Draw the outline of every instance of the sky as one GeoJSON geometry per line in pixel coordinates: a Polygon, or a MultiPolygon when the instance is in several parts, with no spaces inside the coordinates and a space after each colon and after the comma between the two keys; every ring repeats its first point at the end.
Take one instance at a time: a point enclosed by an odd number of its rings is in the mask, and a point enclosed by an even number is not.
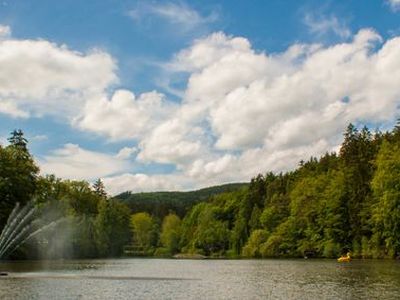
{"type": "Polygon", "coordinates": [[[22,129],[29,141],[29,147],[41,169],[41,174],[56,174],[59,178],[93,181],[101,177],[110,195],[125,191],[189,190],[224,183],[247,181],[259,173],[288,171],[296,167],[300,160],[338,150],[346,127],[350,122],[373,129],[390,130],[400,115],[400,0],[303,0],[202,1],[68,0],[0,0],[0,144],[6,145],[9,134],[13,129],[22,129]]]}

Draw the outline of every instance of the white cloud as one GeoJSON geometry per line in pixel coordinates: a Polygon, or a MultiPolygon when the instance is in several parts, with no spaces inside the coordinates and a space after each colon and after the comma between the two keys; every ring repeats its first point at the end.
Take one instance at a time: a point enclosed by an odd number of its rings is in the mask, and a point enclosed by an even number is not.
{"type": "Polygon", "coordinates": [[[52,173],[65,178],[85,179],[104,178],[108,191],[115,193],[130,189],[140,191],[193,188],[226,182],[246,180],[260,172],[287,170],[296,166],[299,161],[337,148],[347,122],[366,123],[372,126],[389,123],[399,115],[400,91],[398,87],[400,75],[400,36],[384,41],[374,30],[364,29],[344,42],[327,46],[312,44],[294,44],[281,53],[267,53],[255,50],[247,38],[228,36],[220,32],[195,41],[192,45],[176,54],[167,66],[173,72],[184,73],[189,77],[180,103],[171,101],[156,91],[136,95],[128,90],[116,89],[113,85],[118,82],[116,62],[109,54],[99,51],[82,54],[46,41],[5,39],[0,42],[0,112],[15,117],[27,117],[47,114],[58,116],[76,128],[104,135],[112,141],[125,140],[138,147],[124,147],[115,155],[86,150],[75,144],[68,144],[40,160],[43,173],[52,173]],[[177,169],[171,174],[128,174],[135,161],[173,164],[177,169]]]}
{"type": "Polygon", "coordinates": [[[122,192],[127,191],[139,192],[160,191],[165,191],[182,190],[182,178],[172,175],[158,175],[134,174],[126,173],[121,175],[110,177],[103,178],[103,181],[107,190],[111,195],[115,195],[122,192]]]}
{"type": "Polygon", "coordinates": [[[26,117],[30,115],[40,116],[45,114],[56,115],[67,119],[75,115],[80,109],[88,98],[98,97],[103,94],[105,89],[118,80],[115,74],[116,65],[111,56],[104,52],[97,50],[93,50],[85,54],[70,50],[64,45],[58,45],[42,40],[18,40],[7,38],[0,41],[0,104],[3,113],[7,113],[15,117],[26,117]]]}
{"type": "Polygon", "coordinates": [[[308,145],[297,146],[287,149],[279,149],[271,151],[264,147],[251,148],[236,156],[227,154],[211,160],[203,159],[196,160],[187,170],[187,177],[192,179],[195,184],[199,186],[206,186],[230,182],[249,181],[250,178],[260,173],[264,173],[268,171],[277,172],[286,171],[291,169],[297,165],[302,159],[331,150],[331,147],[327,140],[317,140],[308,145]]]}
{"type": "Polygon", "coordinates": [[[0,136],[0,145],[2,146],[6,146],[8,143],[7,137],[3,136],[0,136]]]}
{"type": "Polygon", "coordinates": [[[260,77],[271,72],[274,68],[273,64],[269,64],[264,54],[257,54],[252,50],[249,42],[243,38],[230,38],[221,33],[216,33],[206,38],[196,41],[193,46],[179,53],[169,65],[176,70],[191,72],[183,103],[178,111],[169,119],[160,125],[140,142],[140,146],[142,150],[137,157],[142,160],[151,160],[159,162],[181,164],[192,160],[200,155],[211,155],[208,148],[212,146],[212,142],[207,134],[208,129],[204,127],[204,123],[210,120],[209,109],[214,106],[230,91],[241,85],[246,85],[260,77]]]}
{"type": "Polygon", "coordinates": [[[10,27],[6,25],[1,25],[0,23],[0,41],[3,38],[9,38],[7,37],[11,36],[11,29],[10,27]]]}
{"type": "MultiPolygon", "coordinates": [[[[341,129],[346,121],[359,119],[381,121],[393,114],[399,92],[395,87],[396,83],[387,74],[395,72],[396,59],[388,58],[398,52],[389,41],[377,54],[370,54],[374,42],[380,41],[380,37],[374,32],[367,30],[361,32],[354,38],[353,42],[320,49],[316,51],[312,48],[303,48],[305,52],[300,52],[289,63],[278,56],[267,56],[250,51],[242,55],[244,59],[228,60],[226,56],[190,77],[187,95],[201,102],[208,108],[210,124],[217,139],[216,146],[221,149],[239,150],[261,145],[272,138],[273,143],[265,143],[269,147],[278,147],[277,143],[288,143],[283,139],[281,131],[302,134],[298,129],[301,122],[307,123],[318,117],[320,123],[333,121],[341,129]],[[211,89],[206,81],[212,73],[213,82],[219,82],[219,89],[211,89]],[[368,93],[379,93],[384,100],[377,101],[368,93]],[[289,128],[279,128],[288,122],[296,122],[289,128]],[[345,105],[340,101],[347,96],[351,99],[349,103],[345,105]],[[260,66],[262,61],[266,61],[264,71],[255,67],[260,66]],[[384,72],[378,68],[385,62],[384,72]],[[388,59],[394,66],[385,63],[388,59]],[[391,54],[383,54],[388,50],[391,54]],[[242,77],[245,72],[249,76],[242,77]],[[295,61],[300,58],[301,63],[295,61]]],[[[321,130],[316,123],[315,129],[321,130]]]]}
{"type": "Polygon", "coordinates": [[[165,118],[175,107],[172,103],[165,101],[164,96],[157,92],[143,93],[137,97],[129,90],[115,90],[109,98],[107,93],[118,80],[115,73],[117,69],[116,61],[106,52],[97,50],[92,50],[86,53],[80,53],[69,49],[64,45],[58,45],[42,40],[16,40],[8,38],[0,41],[0,113],[9,115],[14,118],[27,118],[31,116],[39,116],[51,115],[63,120],[82,130],[88,131],[107,136],[115,140],[137,138],[152,128],[165,118]]]}
{"type": "Polygon", "coordinates": [[[139,150],[135,147],[123,147],[118,153],[116,156],[117,158],[122,159],[126,159],[130,158],[133,154],[137,152],[139,150]]]}
{"type": "Polygon", "coordinates": [[[192,72],[200,70],[217,62],[224,58],[226,60],[235,57],[241,57],[241,54],[245,54],[249,52],[254,52],[251,48],[250,42],[246,39],[242,37],[235,37],[227,36],[222,32],[216,32],[204,38],[195,40],[190,47],[181,51],[175,55],[173,61],[166,67],[179,71],[183,71],[192,72]]]}
{"type": "Polygon", "coordinates": [[[116,156],[93,151],[86,150],[75,144],[65,144],[63,148],[55,150],[49,155],[44,157],[39,163],[42,174],[54,174],[59,177],[70,179],[83,179],[90,180],[119,173],[126,171],[130,168],[130,163],[122,158],[116,156]]]}
{"type": "Polygon", "coordinates": [[[204,155],[208,149],[203,146],[207,146],[201,141],[204,140],[202,128],[191,126],[183,121],[178,118],[169,120],[155,128],[152,132],[141,141],[140,145],[141,151],[138,156],[138,159],[144,161],[153,161],[161,163],[173,163],[179,166],[188,162],[200,155],[204,155]]]}
{"type": "Polygon", "coordinates": [[[180,171],[197,184],[213,184],[226,181],[247,180],[259,172],[287,170],[295,166],[302,159],[336,149],[341,140],[342,132],[349,122],[359,122],[377,125],[389,122],[397,116],[400,97],[398,82],[400,75],[400,38],[393,38],[383,43],[382,38],[374,31],[367,29],[359,32],[350,42],[324,47],[320,45],[293,45],[286,52],[273,54],[257,53],[246,39],[232,37],[219,33],[197,41],[189,48],[179,53],[170,64],[175,70],[189,72],[188,85],[180,109],[169,119],[154,129],[140,144],[139,159],[177,164],[180,171]]]}
{"type": "Polygon", "coordinates": [[[400,10],[400,0],[387,0],[387,2],[390,6],[393,11],[395,12],[400,10]]]}
{"type": "Polygon", "coordinates": [[[341,38],[349,38],[351,35],[351,31],[344,22],[339,20],[336,16],[332,15],[328,16],[323,15],[318,17],[310,13],[305,15],[304,20],[305,25],[309,28],[310,33],[316,35],[320,37],[330,34],[334,34],[341,38]]]}
{"type": "Polygon", "coordinates": [[[9,100],[1,100],[0,98],[0,113],[2,113],[10,116],[13,118],[28,118],[29,116],[29,112],[24,111],[18,108],[15,103],[9,100]]]}
{"type": "Polygon", "coordinates": [[[174,26],[177,31],[187,32],[213,22],[217,20],[217,14],[214,12],[207,16],[203,16],[198,12],[183,2],[175,3],[171,2],[159,3],[155,4],[155,3],[142,2],[134,9],[127,14],[135,21],[141,21],[147,18],[156,17],[161,19],[174,26]]]}
{"type": "Polygon", "coordinates": [[[134,138],[138,138],[147,132],[165,118],[174,109],[174,105],[170,102],[166,102],[162,94],[155,92],[145,93],[136,98],[134,94],[127,90],[117,90],[109,100],[105,96],[101,98],[95,98],[87,101],[80,116],[74,119],[74,125],[83,130],[91,131],[108,136],[114,140],[118,140],[134,138]]]}

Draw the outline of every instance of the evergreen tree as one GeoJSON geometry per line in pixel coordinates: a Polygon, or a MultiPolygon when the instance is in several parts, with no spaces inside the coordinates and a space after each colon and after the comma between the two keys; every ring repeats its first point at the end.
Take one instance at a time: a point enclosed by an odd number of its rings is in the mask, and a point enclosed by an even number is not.
{"type": "Polygon", "coordinates": [[[22,130],[13,131],[9,140],[11,144],[4,148],[0,147],[0,222],[0,229],[4,226],[9,214],[17,203],[24,204],[31,200],[36,190],[38,174],[39,170],[27,148],[27,140],[25,139],[22,130]]]}
{"type": "Polygon", "coordinates": [[[11,131],[11,135],[8,139],[10,146],[12,146],[20,150],[27,151],[27,146],[28,142],[27,140],[24,136],[24,134],[21,129],[19,129],[12,132],[11,131]]]}
{"type": "Polygon", "coordinates": [[[102,198],[106,199],[107,197],[107,191],[106,193],[105,187],[101,179],[99,178],[94,182],[93,187],[95,193],[102,198]]]}
{"type": "Polygon", "coordinates": [[[365,126],[360,133],[354,125],[350,124],[345,133],[344,141],[340,150],[340,158],[342,162],[342,166],[346,179],[346,188],[347,208],[349,229],[347,241],[349,248],[351,244],[360,245],[363,234],[370,234],[367,227],[367,223],[363,214],[370,208],[363,206],[371,195],[370,182],[373,172],[373,165],[374,153],[371,133],[365,126]]]}
{"type": "Polygon", "coordinates": [[[372,188],[377,201],[374,207],[373,213],[374,229],[375,240],[379,243],[374,246],[383,246],[386,254],[392,257],[400,255],[400,146],[396,144],[391,144],[386,140],[382,145],[376,161],[377,170],[372,181],[372,188]]]}

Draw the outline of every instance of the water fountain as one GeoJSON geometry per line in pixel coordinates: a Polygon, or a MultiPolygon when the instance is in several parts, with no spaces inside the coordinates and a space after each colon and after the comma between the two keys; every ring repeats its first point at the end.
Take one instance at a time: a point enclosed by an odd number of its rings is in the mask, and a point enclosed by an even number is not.
{"type": "Polygon", "coordinates": [[[5,258],[19,248],[19,247],[32,239],[42,232],[49,229],[53,228],[63,220],[61,219],[42,224],[37,217],[38,209],[31,200],[26,206],[22,207],[17,203],[8,218],[7,222],[2,231],[0,237],[0,260],[5,258]]]}

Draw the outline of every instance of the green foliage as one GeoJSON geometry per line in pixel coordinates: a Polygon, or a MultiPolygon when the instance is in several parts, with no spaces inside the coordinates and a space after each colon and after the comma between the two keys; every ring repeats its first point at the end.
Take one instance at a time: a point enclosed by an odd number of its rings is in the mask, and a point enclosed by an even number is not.
{"type": "Polygon", "coordinates": [[[227,223],[216,219],[212,209],[206,209],[201,213],[199,222],[195,234],[194,245],[196,249],[200,249],[206,255],[219,255],[224,253],[228,249],[229,239],[229,233],[227,223]]]}
{"type": "Polygon", "coordinates": [[[207,255],[213,255],[218,256],[223,254],[228,249],[229,243],[229,235],[228,222],[220,219],[221,211],[219,208],[207,203],[202,203],[195,206],[192,211],[183,221],[183,237],[184,249],[188,252],[199,253],[207,255]]]}
{"type": "Polygon", "coordinates": [[[344,141],[340,150],[341,167],[344,170],[346,187],[345,186],[346,198],[346,202],[349,230],[347,239],[347,243],[359,245],[363,235],[371,235],[371,230],[368,225],[369,213],[371,210],[371,202],[370,204],[371,194],[370,183],[373,175],[374,169],[373,161],[376,155],[378,145],[373,141],[371,133],[365,126],[360,132],[350,123],[345,133],[344,141]]]}
{"type": "Polygon", "coordinates": [[[167,215],[171,212],[173,212],[181,218],[185,216],[192,207],[198,203],[206,201],[211,197],[215,195],[232,191],[236,191],[248,185],[244,183],[236,183],[232,184],[228,184],[219,186],[205,188],[197,191],[183,192],[160,192],[136,193],[126,192],[116,196],[115,199],[116,199],[128,205],[132,212],[146,212],[157,218],[162,220],[167,215]]]}
{"type": "Polygon", "coordinates": [[[164,247],[160,247],[155,250],[153,255],[156,257],[169,258],[170,258],[172,253],[171,253],[170,249],[164,247]]]}
{"type": "Polygon", "coordinates": [[[16,258],[35,257],[32,253],[36,253],[38,258],[66,258],[74,257],[79,258],[105,256],[117,256],[122,254],[123,248],[130,240],[130,211],[128,207],[117,201],[109,201],[101,181],[96,182],[93,190],[88,182],[63,180],[56,178],[53,174],[44,177],[38,176],[39,170],[28,150],[28,143],[21,130],[14,130],[9,139],[10,145],[4,147],[0,146],[0,229],[4,226],[10,212],[18,202],[22,205],[33,198],[37,206],[43,208],[41,218],[51,220],[63,219],[62,225],[41,234],[39,240],[33,244],[34,248],[29,251],[22,250],[16,258]]]}
{"type": "Polygon", "coordinates": [[[127,244],[130,238],[130,233],[129,229],[130,221],[130,211],[125,205],[113,200],[107,200],[102,197],[99,202],[98,213],[95,220],[96,236],[97,248],[100,256],[118,256],[122,254],[123,246],[127,244]]]}
{"type": "Polygon", "coordinates": [[[338,257],[341,253],[340,245],[334,241],[332,240],[326,240],[328,241],[324,241],[323,245],[322,256],[325,257],[329,258],[330,257],[338,257]]]}
{"type": "Polygon", "coordinates": [[[98,211],[98,205],[101,198],[97,194],[93,192],[88,182],[82,181],[66,181],[67,191],[63,198],[68,202],[70,209],[70,213],[76,215],[96,215],[98,211]]]}
{"type": "Polygon", "coordinates": [[[9,140],[11,144],[3,148],[0,144],[0,229],[5,225],[9,214],[17,203],[24,204],[28,202],[34,195],[36,188],[39,169],[35,163],[27,148],[27,141],[24,137],[22,131],[13,131],[9,140]]]}
{"type": "Polygon", "coordinates": [[[149,252],[155,245],[156,225],[153,218],[149,214],[145,212],[141,212],[132,215],[130,221],[131,228],[133,233],[133,241],[135,246],[141,249],[146,252],[149,252]]]}
{"type": "Polygon", "coordinates": [[[8,139],[10,146],[20,150],[23,152],[27,152],[27,146],[28,142],[26,138],[25,139],[24,134],[21,129],[19,129],[12,132],[11,131],[11,135],[8,139]]]}
{"type": "Polygon", "coordinates": [[[194,249],[193,240],[195,233],[197,230],[199,220],[199,216],[203,210],[207,207],[207,203],[199,203],[193,207],[185,217],[182,222],[182,233],[180,243],[180,248],[183,248],[184,253],[185,252],[190,252],[194,249]]]}
{"type": "Polygon", "coordinates": [[[101,241],[97,234],[96,229],[96,220],[93,216],[82,215],[82,216],[74,218],[74,224],[69,224],[73,230],[72,233],[68,233],[71,235],[71,240],[73,248],[73,255],[82,258],[93,258],[98,256],[98,254],[106,256],[104,255],[105,250],[101,248],[101,245],[99,245],[99,251],[98,249],[98,245],[101,241]]]}
{"type": "Polygon", "coordinates": [[[400,255],[400,148],[399,143],[392,143],[384,141],[377,156],[376,163],[377,170],[372,181],[372,187],[376,201],[378,202],[374,205],[373,216],[374,227],[373,231],[378,243],[385,248],[385,253],[390,256],[400,255]]]}
{"type": "Polygon", "coordinates": [[[169,254],[173,254],[179,252],[179,242],[181,234],[181,219],[177,215],[173,214],[169,214],[163,220],[161,232],[160,236],[160,240],[162,245],[166,250],[169,254]]]}
{"type": "Polygon", "coordinates": [[[265,230],[261,229],[257,229],[252,232],[245,246],[243,247],[242,254],[245,257],[261,257],[261,245],[267,241],[269,234],[269,232],[265,230]]]}
{"type": "Polygon", "coordinates": [[[105,190],[105,187],[101,179],[97,179],[93,185],[93,189],[96,194],[100,197],[105,199],[106,197],[107,199],[107,194],[105,190]]]}
{"type": "Polygon", "coordinates": [[[391,132],[383,134],[378,131],[374,136],[365,128],[359,130],[350,124],[345,133],[344,141],[339,154],[327,153],[318,159],[313,157],[306,161],[302,161],[297,170],[283,174],[273,174],[259,175],[252,179],[247,189],[214,196],[209,202],[196,205],[188,212],[183,221],[181,243],[182,251],[191,252],[199,252],[207,255],[224,254],[231,256],[240,255],[247,257],[277,257],[285,256],[296,257],[303,256],[336,257],[350,249],[355,257],[369,257],[398,256],[400,252],[400,180],[400,136],[398,128],[391,132]]]}
{"type": "Polygon", "coordinates": [[[260,246],[260,252],[263,257],[271,257],[294,256],[299,256],[295,249],[296,247],[296,230],[293,220],[289,218],[278,226],[274,232],[268,237],[267,241],[260,246]]]}
{"type": "Polygon", "coordinates": [[[92,188],[87,182],[61,180],[53,176],[40,177],[36,166],[27,148],[27,142],[20,131],[13,132],[9,146],[0,147],[0,198],[0,224],[4,224],[9,213],[17,201],[23,203],[35,196],[37,206],[50,205],[56,208],[57,216],[69,219],[68,234],[48,234],[43,237],[53,257],[79,257],[118,256],[130,247],[131,251],[125,251],[137,255],[154,255],[167,257],[179,252],[196,253],[214,257],[226,256],[231,257],[336,257],[350,250],[357,257],[398,257],[400,253],[400,125],[390,132],[371,134],[366,127],[360,130],[350,124],[344,135],[344,140],[339,153],[327,153],[319,158],[312,157],[307,161],[301,161],[297,169],[288,173],[257,175],[247,184],[234,184],[208,188],[193,192],[125,193],[108,200],[102,181],[97,179],[92,188]],[[68,245],[61,246],[68,239],[68,245]],[[67,253],[60,251],[65,248],[67,253]]]}

